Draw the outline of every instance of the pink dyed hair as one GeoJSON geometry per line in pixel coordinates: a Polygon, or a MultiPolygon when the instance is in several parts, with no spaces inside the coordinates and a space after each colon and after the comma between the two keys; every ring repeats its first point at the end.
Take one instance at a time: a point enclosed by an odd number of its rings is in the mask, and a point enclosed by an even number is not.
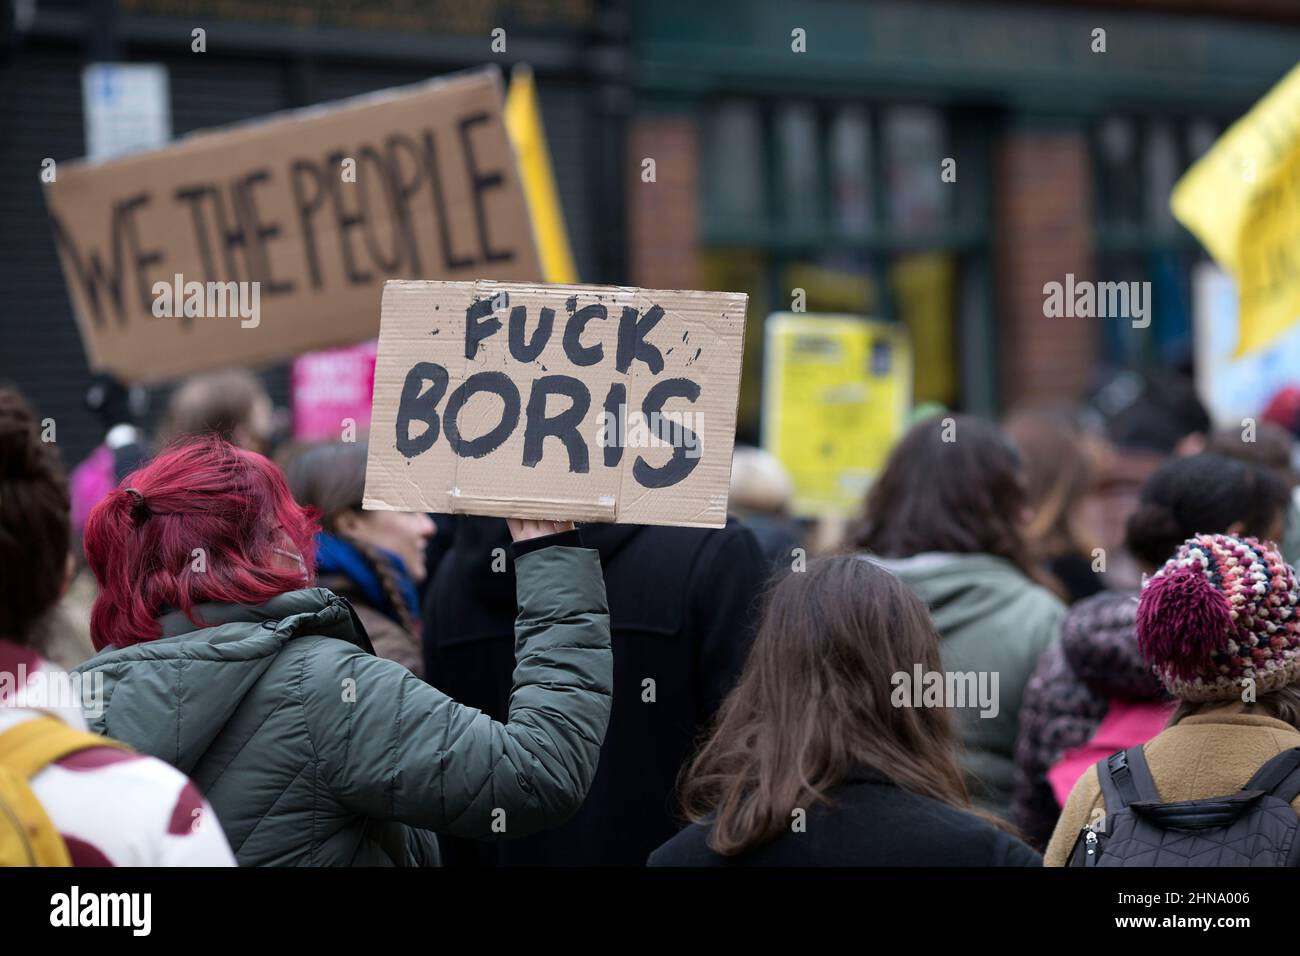
{"type": "Polygon", "coordinates": [[[162,633],[156,618],[170,610],[181,610],[199,627],[205,624],[195,616],[195,606],[208,602],[259,605],[279,594],[306,586],[300,569],[280,567],[274,548],[290,549],[285,539],[301,554],[309,570],[314,567],[315,514],[295,502],[280,471],[264,457],[213,437],[187,440],[173,446],[130,475],[90,512],[84,536],[86,558],[101,588],[91,613],[91,634],[96,649],[126,646],[155,639],[162,633]],[[202,549],[203,570],[197,570],[197,549],[202,549]]]}

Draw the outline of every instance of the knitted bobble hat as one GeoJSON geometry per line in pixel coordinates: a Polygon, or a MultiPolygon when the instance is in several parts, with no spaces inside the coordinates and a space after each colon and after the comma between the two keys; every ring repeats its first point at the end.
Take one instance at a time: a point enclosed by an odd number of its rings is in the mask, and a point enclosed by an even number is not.
{"type": "Polygon", "coordinates": [[[1257,540],[1219,534],[1190,537],[1144,586],[1138,606],[1137,637],[1139,648],[1168,691],[1179,699],[1196,702],[1241,699],[1250,679],[1256,696],[1300,680],[1300,614],[1295,573],[1274,548],[1257,540]]]}

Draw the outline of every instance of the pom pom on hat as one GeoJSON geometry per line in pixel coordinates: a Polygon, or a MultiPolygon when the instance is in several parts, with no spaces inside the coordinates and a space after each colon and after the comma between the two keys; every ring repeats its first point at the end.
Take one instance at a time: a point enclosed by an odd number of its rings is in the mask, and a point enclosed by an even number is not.
{"type": "Polygon", "coordinates": [[[1167,662],[1168,669],[1179,677],[1190,680],[1213,669],[1213,652],[1226,646],[1233,627],[1232,610],[1227,597],[1212,584],[1203,571],[1190,567],[1180,567],[1151,578],[1141,597],[1137,617],[1137,636],[1140,652],[1150,661],[1167,662]]]}
{"type": "Polygon", "coordinates": [[[1249,681],[1258,695],[1300,681],[1300,610],[1295,573],[1272,546],[1251,538],[1202,534],[1186,540],[1158,572],[1146,582],[1139,601],[1136,630],[1139,648],[1171,694],[1188,702],[1239,699],[1249,681]]]}

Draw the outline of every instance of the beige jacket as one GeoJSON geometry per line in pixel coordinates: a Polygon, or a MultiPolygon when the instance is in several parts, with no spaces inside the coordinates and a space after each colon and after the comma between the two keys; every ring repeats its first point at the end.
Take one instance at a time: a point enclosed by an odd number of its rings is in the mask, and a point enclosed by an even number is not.
{"type": "MultiPolygon", "coordinates": [[[[1145,755],[1161,799],[1166,802],[1197,800],[1230,794],[1241,788],[1265,762],[1281,752],[1300,745],[1300,730],[1274,718],[1243,713],[1246,705],[1231,703],[1215,710],[1187,718],[1163,731],[1144,746],[1145,755]]],[[[1044,856],[1044,866],[1064,866],[1082,828],[1092,822],[1094,810],[1105,809],[1095,765],[1080,778],[1072,790],[1044,856]]],[[[1291,805],[1300,814],[1300,796],[1291,805]]]]}

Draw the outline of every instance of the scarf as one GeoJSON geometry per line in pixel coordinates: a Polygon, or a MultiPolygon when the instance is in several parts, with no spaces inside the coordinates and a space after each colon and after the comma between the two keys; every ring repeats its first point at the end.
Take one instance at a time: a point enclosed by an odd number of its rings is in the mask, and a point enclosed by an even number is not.
{"type": "MultiPolygon", "coordinates": [[[[400,620],[398,612],[389,599],[378,574],[364,554],[352,543],[324,532],[316,534],[317,573],[324,575],[340,575],[351,581],[361,592],[373,607],[395,620],[400,620]]],[[[401,598],[414,619],[418,621],[421,617],[418,590],[400,557],[386,549],[374,548],[381,560],[386,561],[393,572],[401,598]]]]}

